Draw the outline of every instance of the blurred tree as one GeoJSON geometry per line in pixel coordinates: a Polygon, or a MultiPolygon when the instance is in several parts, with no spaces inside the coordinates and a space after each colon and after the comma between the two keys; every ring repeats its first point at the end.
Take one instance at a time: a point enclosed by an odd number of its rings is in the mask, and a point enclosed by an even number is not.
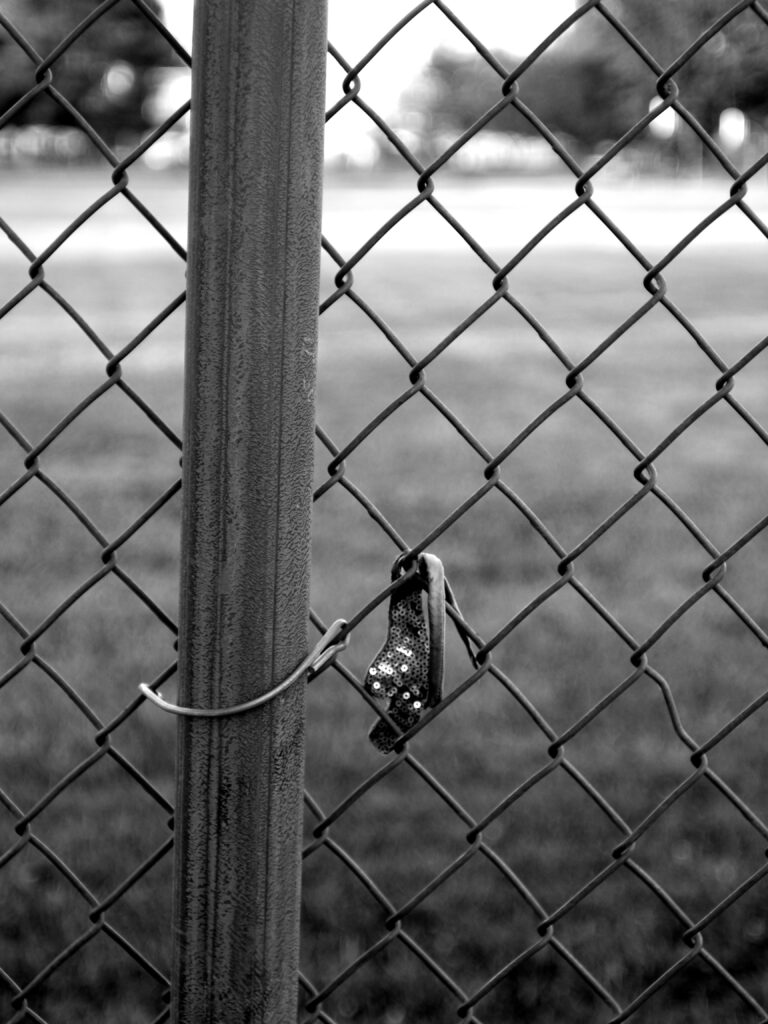
{"type": "MultiPolygon", "coordinates": [[[[579,45],[554,47],[543,54],[520,78],[520,99],[551,131],[572,136],[589,149],[605,138],[617,137],[647,110],[647,101],[633,95],[630,74],[631,56],[592,47],[579,45]]],[[[433,56],[421,80],[406,101],[413,100],[413,107],[427,110],[430,131],[435,134],[463,132],[501,99],[501,80],[482,58],[439,49],[433,56]]],[[[493,130],[533,135],[538,131],[523,114],[510,105],[496,115],[490,125],[493,130]]],[[[501,51],[494,54],[503,66],[512,70],[519,61],[501,51]]]]}
{"type": "MultiPolygon", "coordinates": [[[[755,120],[764,120],[768,114],[768,64],[765,55],[768,44],[768,25],[749,7],[733,18],[674,75],[682,102],[710,132],[716,130],[722,109],[738,107],[755,120]]],[[[662,66],[667,67],[689,48],[696,39],[734,6],[731,0],[647,0],[640,4],[631,0],[613,0],[610,6],[619,19],[662,66]]],[[[601,17],[590,14],[581,21],[581,31],[587,35],[593,52],[618,38],[614,29],[601,17]]]]}
{"type": "MultiPolygon", "coordinates": [[[[56,60],[52,67],[53,85],[111,145],[121,136],[134,136],[147,128],[144,102],[152,85],[152,70],[159,66],[180,63],[168,44],[136,6],[128,2],[120,2],[93,23],[56,60]]],[[[41,57],[45,58],[70,32],[98,6],[98,0],[3,0],[2,12],[41,57]]],[[[0,26],[0,115],[26,95],[35,86],[35,62],[4,29],[0,26]]],[[[11,119],[17,124],[73,125],[75,120],[64,108],[42,92],[22,106],[11,119]]],[[[155,0],[146,0],[153,11],[160,14],[160,4],[155,0]]]]}
{"type": "MultiPolygon", "coordinates": [[[[568,135],[587,150],[620,137],[648,112],[650,102],[658,96],[655,86],[657,76],[598,11],[589,11],[570,31],[566,40],[549,48],[519,79],[520,98],[553,132],[568,135]]],[[[736,106],[758,121],[768,118],[768,62],[765,58],[768,28],[749,7],[729,23],[675,74],[681,100],[710,133],[716,131],[721,110],[736,106]]],[[[499,78],[482,58],[442,50],[436,51],[413,96],[427,109],[430,133],[457,133],[465,130],[501,98],[499,78]]],[[[726,0],[615,0],[608,6],[663,68],[669,65],[733,4],[726,0]]],[[[491,122],[493,129],[531,134],[536,130],[519,113],[508,107],[491,122]]],[[[499,51],[495,57],[511,71],[520,61],[499,51]]]]}

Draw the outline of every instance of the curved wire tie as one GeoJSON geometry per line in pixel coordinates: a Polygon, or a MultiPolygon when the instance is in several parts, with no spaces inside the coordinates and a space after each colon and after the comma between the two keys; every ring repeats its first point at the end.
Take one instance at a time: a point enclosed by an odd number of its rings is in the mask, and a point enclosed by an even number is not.
{"type": "Polygon", "coordinates": [[[337,619],[320,638],[317,644],[288,677],[268,691],[244,703],[224,708],[195,708],[176,705],[165,700],[145,683],[140,683],[138,688],[145,697],[162,710],[180,716],[213,718],[240,714],[269,702],[294,684],[305,672],[309,672],[309,679],[313,678],[333,660],[349,644],[349,633],[345,634],[341,640],[335,640],[347,625],[347,620],[337,619]]]}

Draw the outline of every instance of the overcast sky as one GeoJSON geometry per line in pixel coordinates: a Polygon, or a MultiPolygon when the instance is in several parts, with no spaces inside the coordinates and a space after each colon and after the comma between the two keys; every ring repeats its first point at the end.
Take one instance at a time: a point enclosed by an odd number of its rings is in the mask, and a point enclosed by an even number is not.
{"type": "MultiPolygon", "coordinates": [[[[447,46],[459,50],[468,50],[468,44],[437,8],[431,7],[422,12],[370,66],[362,80],[366,98],[384,115],[396,108],[399,92],[410,84],[438,46],[447,46]]],[[[574,9],[574,0],[451,0],[450,7],[486,45],[523,56],[534,47],[574,9]]],[[[349,63],[355,63],[398,20],[416,5],[413,0],[329,0],[329,38],[349,63]]],[[[161,0],[168,25],[187,47],[191,47],[191,33],[193,0],[161,0]]]]}

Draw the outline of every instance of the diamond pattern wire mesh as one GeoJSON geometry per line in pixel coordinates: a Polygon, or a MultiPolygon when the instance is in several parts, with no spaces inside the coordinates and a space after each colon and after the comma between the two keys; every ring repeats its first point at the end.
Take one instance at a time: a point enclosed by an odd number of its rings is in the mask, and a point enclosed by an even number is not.
{"type": "Polygon", "coordinates": [[[143,168],[143,159],[188,114],[187,102],[138,144],[108,143],[66,90],[66,73],[89,51],[91,33],[105,31],[117,40],[126,29],[149,33],[164,64],[180,68],[190,58],[160,20],[156,5],[139,0],[106,0],[86,13],[78,5],[60,5],[61,34],[48,53],[35,50],[35,19],[55,15],[8,5],[0,13],[0,38],[6,67],[25,67],[24,93],[0,114],[0,138],[20,141],[15,122],[42,93],[78,138],[77,160],[65,169],[26,165],[23,150],[3,172],[0,249],[3,271],[0,326],[3,365],[0,454],[3,582],[0,606],[2,773],[0,780],[0,949],[0,1019],[8,1022],[100,1018],[127,1022],[167,1019],[173,765],[173,725],[147,713],[135,685],[143,677],[159,685],[175,672],[182,321],[185,249],[177,236],[184,225],[184,178],[162,186],[143,168]]]}
{"type": "MultiPolygon", "coordinates": [[[[350,651],[309,688],[301,1021],[510,1020],[768,1020],[765,980],[765,788],[761,725],[765,701],[764,487],[766,431],[757,418],[765,402],[764,339],[745,313],[749,283],[758,288],[768,230],[761,209],[767,153],[741,167],[692,114],[677,78],[694,62],[715,60],[706,46],[740,18],[768,42],[768,12],[761,2],[722,4],[722,14],[667,67],[623,23],[610,2],[587,2],[528,58],[510,68],[471,29],[472,9],[436,0],[414,5],[354,66],[331,44],[330,75],[339,88],[327,120],[368,119],[401,172],[383,200],[347,185],[341,200],[326,186],[313,585],[317,627],[343,614],[353,631],[350,651]],[[362,687],[366,667],[383,639],[391,562],[398,553],[441,555],[476,644],[481,667],[474,671],[458,643],[449,652],[449,696],[405,735],[394,755],[383,760],[368,744],[366,730],[379,712],[362,687]],[[366,98],[366,73],[391,50],[393,74],[405,65],[395,48],[424,18],[447,19],[496,77],[496,103],[429,162],[417,156],[407,132],[391,127],[366,98]],[[642,62],[658,105],[595,155],[577,162],[566,143],[537,116],[537,96],[526,91],[526,72],[580,19],[597,19],[629,60],[642,62]],[[667,243],[638,217],[625,230],[611,172],[668,107],[711,165],[705,194],[715,198],[667,243]],[[569,187],[537,191],[521,180],[502,192],[481,181],[469,203],[450,174],[457,157],[511,106],[554,151],[569,187]],[[523,197],[488,245],[472,218],[483,207],[501,221],[517,190],[523,197]],[[727,223],[750,236],[747,250],[703,243],[727,223]],[[524,207],[548,198],[532,231],[524,207]]],[[[697,186],[667,182],[631,186],[673,218],[697,186]]]]}
{"type": "MultiPolygon", "coordinates": [[[[759,493],[759,459],[767,435],[755,416],[763,340],[743,337],[736,357],[724,358],[698,326],[675,269],[706,232],[736,215],[763,241],[767,230],[754,199],[765,157],[739,168],[689,113],[674,78],[734,18],[751,18],[755,33],[766,31],[766,10],[758,3],[737,3],[672,65],[663,68],[604,3],[587,3],[576,17],[601,18],[646,67],[664,106],[671,106],[718,166],[720,197],[705,217],[652,259],[610,215],[602,176],[650,123],[651,114],[595,160],[580,164],[537,116],[524,79],[538,52],[514,70],[503,66],[446,4],[432,0],[411,13],[449,19],[499,78],[498,105],[426,167],[365,101],[365,71],[411,24],[399,24],[353,68],[331,47],[345,84],[330,119],[355,112],[374,121],[409,175],[407,195],[363,242],[343,253],[334,248],[332,215],[324,248],[332,272],[323,299],[315,581],[317,616],[348,615],[354,632],[349,658],[310,687],[303,1020],[507,1019],[514,1009],[533,1019],[696,1019],[767,1020],[761,962],[767,936],[760,906],[765,870],[759,735],[765,639],[759,570],[763,516],[744,523],[729,508],[727,487],[759,493]],[[395,552],[428,549],[443,555],[483,662],[471,675],[455,645],[449,698],[421,721],[392,758],[379,759],[364,739],[376,711],[361,689],[362,671],[383,630],[389,565],[395,552]],[[471,138],[511,104],[557,153],[576,191],[504,260],[465,224],[446,173],[471,138]],[[583,215],[600,222],[637,271],[635,303],[575,357],[557,339],[569,326],[545,301],[561,280],[544,278],[537,302],[523,302],[526,269],[557,232],[583,215]],[[661,364],[653,400],[674,418],[651,443],[638,445],[624,422],[646,395],[610,403],[600,371],[657,314],[677,324],[699,363],[661,364]],[[736,424],[737,449],[725,447],[725,481],[702,479],[703,501],[675,500],[674,455],[697,462],[685,440],[725,410],[736,424]],[[493,346],[494,331],[479,334],[499,310],[531,329],[528,341],[560,367],[555,394],[537,386],[540,364],[493,346]],[[399,250],[376,262],[390,240],[427,210],[446,226],[447,250],[463,247],[467,262],[399,250]],[[698,389],[702,365],[707,384],[681,417],[672,390],[686,373],[698,389]],[[435,328],[461,307],[460,280],[478,282],[479,298],[434,341],[435,328]],[[570,465],[571,415],[578,408],[585,443],[597,446],[570,465]],[[469,336],[489,346],[480,367],[453,358],[469,336]],[[469,428],[485,405],[494,410],[499,433],[469,428]],[[554,480],[570,500],[548,504],[543,475],[554,480]],[[626,585],[616,549],[639,575],[626,585]],[[612,590],[598,570],[601,557],[618,579],[612,590]],[[624,594],[652,600],[643,617],[624,594]],[[695,686],[714,658],[709,691],[695,686]],[[518,406],[527,412],[536,414],[512,431],[518,406]],[[742,446],[754,464],[741,477],[742,446]]],[[[129,336],[114,341],[76,285],[83,248],[131,251],[131,235],[103,218],[125,210],[139,219],[178,270],[184,249],[144,197],[139,160],[187,112],[184,106],[128,155],[114,153],[56,86],[57,65],[96,22],[127,6],[143,14],[182,61],[189,61],[143,0],[107,0],[46,54],[37,53],[9,16],[0,12],[0,32],[29,60],[29,87],[19,106],[43,91],[73,118],[110,170],[108,180],[83,172],[93,194],[61,229],[39,243],[15,225],[13,202],[1,211],[6,281],[0,316],[8,368],[2,394],[4,557],[8,572],[1,600],[4,775],[1,780],[4,962],[0,968],[0,1020],[39,1020],[102,1010],[111,1021],[166,1019],[167,953],[156,936],[169,884],[169,723],[143,712],[134,681],[172,676],[174,573],[167,551],[174,543],[179,428],[155,352],[181,307],[181,287],[161,299],[155,264],[123,272],[132,303],[148,317],[132,330],[102,259],[88,273],[129,336]],[[128,502],[114,469],[118,436],[134,445],[145,487],[128,502]],[[49,338],[31,352],[23,313],[55,312],[49,338]],[[30,522],[44,527],[22,544],[30,522]]],[[[610,274],[589,286],[590,262],[569,252],[563,262],[589,315],[600,302],[614,315],[610,274]]],[[[717,295],[725,316],[738,317],[743,293],[717,295]]],[[[366,227],[364,203],[350,218],[366,227]]],[[[746,267],[727,281],[750,281],[746,267]]]]}

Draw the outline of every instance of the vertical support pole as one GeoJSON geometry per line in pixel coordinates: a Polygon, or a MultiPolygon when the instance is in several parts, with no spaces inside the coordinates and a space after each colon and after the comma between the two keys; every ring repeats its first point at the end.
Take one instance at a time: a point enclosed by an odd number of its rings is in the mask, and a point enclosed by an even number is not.
{"type": "MultiPolygon", "coordinates": [[[[196,0],[195,9],[185,405],[179,702],[198,707],[223,707],[252,699],[286,677],[306,654],[316,334],[318,296],[327,0],[196,0]]],[[[277,699],[241,716],[219,719],[180,719],[177,794],[172,1019],[175,1024],[288,1023],[296,1018],[303,765],[303,685],[299,682],[277,699]]]]}

